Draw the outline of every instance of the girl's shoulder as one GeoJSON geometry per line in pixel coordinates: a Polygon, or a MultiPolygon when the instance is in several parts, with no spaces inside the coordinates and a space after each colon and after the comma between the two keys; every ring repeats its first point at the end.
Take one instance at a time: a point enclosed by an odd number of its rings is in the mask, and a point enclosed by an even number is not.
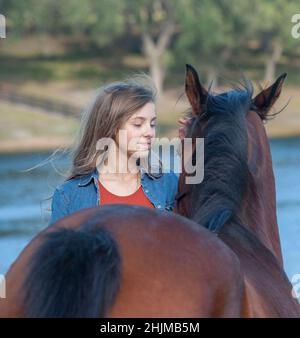
{"type": "Polygon", "coordinates": [[[63,192],[67,192],[70,191],[79,186],[81,179],[77,177],[75,178],[74,178],[66,180],[58,185],[56,188],[56,190],[63,192]]]}
{"type": "Polygon", "coordinates": [[[56,187],[56,190],[61,192],[65,194],[69,194],[73,192],[82,187],[88,186],[92,181],[93,183],[94,177],[97,181],[97,174],[96,172],[92,172],[92,173],[85,175],[80,176],[65,180],[65,181],[60,184],[56,187]]]}

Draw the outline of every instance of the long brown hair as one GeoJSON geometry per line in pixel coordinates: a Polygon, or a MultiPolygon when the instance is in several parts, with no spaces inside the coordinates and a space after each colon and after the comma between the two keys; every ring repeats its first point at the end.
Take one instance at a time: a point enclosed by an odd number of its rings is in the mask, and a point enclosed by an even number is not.
{"type": "MultiPolygon", "coordinates": [[[[72,164],[68,180],[69,179],[91,173],[96,167],[96,163],[98,156],[102,154],[103,150],[97,150],[96,145],[98,140],[104,138],[111,138],[115,140],[118,132],[121,127],[132,115],[146,104],[150,102],[156,103],[156,90],[154,85],[149,76],[143,74],[137,75],[120,82],[115,82],[104,86],[99,89],[95,98],[92,103],[83,116],[80,131],[74,146],[71,152],[72,164]]],[[[159,160],[159,165],[161,169],[161,163],[159,160]]],[[[148,156],[148,164],[150,163],[148,156]]]]}

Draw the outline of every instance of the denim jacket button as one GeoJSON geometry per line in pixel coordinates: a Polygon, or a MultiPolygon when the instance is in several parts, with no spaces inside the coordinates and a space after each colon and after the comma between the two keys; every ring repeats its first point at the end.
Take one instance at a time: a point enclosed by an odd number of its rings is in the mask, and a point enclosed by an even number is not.
{"type": "Polygon", "coordinates": [[[157,208],[161,208],[161,205],[158,205],[157,208]]]}
{"type": "Polygon", "coordinates": [[[147,193],[150,191],[147,189],[144,191],[147,193]]]}

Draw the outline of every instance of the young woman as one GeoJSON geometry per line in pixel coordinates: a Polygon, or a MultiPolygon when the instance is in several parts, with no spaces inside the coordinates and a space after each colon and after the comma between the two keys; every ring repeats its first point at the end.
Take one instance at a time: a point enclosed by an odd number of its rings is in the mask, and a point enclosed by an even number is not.
{"type": "Polygon", "coordinates": [[[162,163],[158,161],[159,167],[151,168],[150,153],[150,142],[156,135],[155,91],[149,80],[133,78],[125,81],[111,84],[101,88],[82,123],[81,136],[73,153],[71,173],[68,179],[55,190],[52,201],[52,214],[50,223],[54,223],[60,218],[84,208],[113,203],[121,203],[137,205],[171,211],[174,206],[174,200],[178,186],[178,176],[173,172],[164,173],[162,163]],[[102,147],[103,141],[112,140],[111,146],[102,147]]]}

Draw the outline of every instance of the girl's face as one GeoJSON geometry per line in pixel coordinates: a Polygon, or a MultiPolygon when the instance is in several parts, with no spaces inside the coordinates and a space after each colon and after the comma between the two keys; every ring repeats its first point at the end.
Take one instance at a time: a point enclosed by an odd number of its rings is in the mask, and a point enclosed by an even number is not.
{"type": "Polygon", "coordinates": [[[127,147],[127,155],[129,156],[133,155],[133,157],[147,157],[150,150],[151,144],[151,139],[156,136],[156,116],[155,105],[153,102],[149,102],[143,106],[143,107],[130,117],[120,129],[122,130],[126,130],[127,134],[127,140],[125,139],[122,143],[118,136],[118,141],[120,151],[125,151],[124,145],[128,146],[127,147]]]}

